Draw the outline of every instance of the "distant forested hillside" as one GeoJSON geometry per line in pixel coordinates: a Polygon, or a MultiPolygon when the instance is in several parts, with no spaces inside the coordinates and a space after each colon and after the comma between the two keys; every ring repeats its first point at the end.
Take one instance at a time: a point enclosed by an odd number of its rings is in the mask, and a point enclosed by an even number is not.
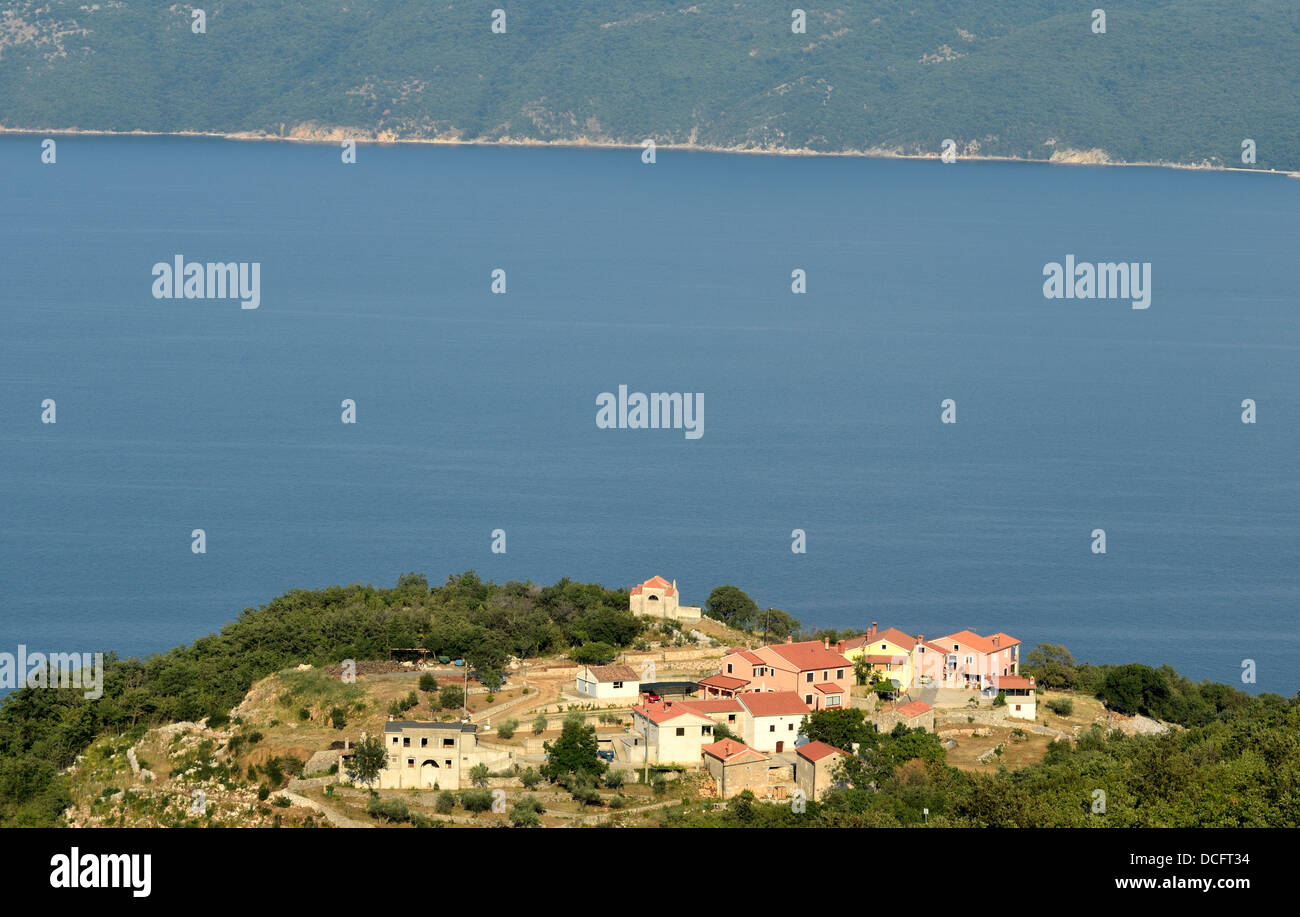
{"type": "Polygon", "coordinates": [[[765,0],[468,0],[456,3],[409,0],[197,0],[206,13],[206,35],[191,33],[191,5],[109,0],[16,0],[0,4],[0,125],[11,128],[243,132],[310,136],[338,127],[362,136],[515,140],[689,143],[727,148],[937,152],[946,137],[962,152],[1041,159],[1069,150],[1102,151],[1116,161],[1206,162],[1240,167],[1243,138],[1257,142],[1259,168],[1300,169],[1300,5],[1291,0],[1094,0],[857,0],[827,4],[765,0]],[[791,10],[806,10],[807,34],[792,34],[791,10]],[[506,9],[505,35],[491,30],[492,10],[506,9]],[[1094,7],[1106,10],[1106,34],[1092,32],[1094,7]]]}

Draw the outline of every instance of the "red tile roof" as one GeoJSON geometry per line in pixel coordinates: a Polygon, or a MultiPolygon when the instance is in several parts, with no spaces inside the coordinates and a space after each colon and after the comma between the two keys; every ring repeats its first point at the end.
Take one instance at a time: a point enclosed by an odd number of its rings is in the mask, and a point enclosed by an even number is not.
{"type": "Polygon", "coordinates": [[[657,725],[685,715],[695,716],[705,720],[709,719],[705,715],[681,706],[680,702],[669,705],[661,703],[654,703],[635,706],[633,710],[657,725]]]}
{"type": "Polygon", "coordinates": [[[719,713],[741,712],[743,708],[735,698],[722,698],[718,699],[685,700],[676,702],[675,706],[683,706],[692,711],[704,715],[719,713]]]}
{"type": "Polygon", "coordinates": [[[995,687],[999,689],[1028,689],[1034,687],[1028,678],[1019,676],[995,676],[994,681],[995,687]]]}
{"type": "Polygon", "coordinates": [[[810,761],[815,763],[833,754],[847,755],[849,753],[821,741],[813,741],[797,748],[798,755],[810,761]]]}
{"type": "Polygon", "coordinates": [[[750,682],[746,680],[721,674],[715,674],[698,682],[699,685],[704,685],[731,690],[748,685],[750,682]]]}
{"type": "Polygon", "coordinates": [[[808,714],[810,709],[796,692],[752,692],[740,695],[738,699],[754,717],[808,714]]]}
{"type": "MultiPolygon", "coordinates": [[[[1002,633],[995,634],[990,637],[984,637],[967,630],[963,630],[937,639],[939,644],[950,647],[954,642],[968,646],[983,654],[989,654],[998,652],[1019,643],[1021,641],[1002,633]],[[999,645],[993,645],[993,637],[1000,638],[999,645]]],[[[950,648],[944,652],[953,652],[950,648]]]]}
{"type": "Polygon", "coordinates": [[[751,757],[757,761],[767,761],[767,756],[741,742],[728,738],[702,747],[701,752],[712,756],[725,763],[732,763],[746,757],[751,757]]]}
{"type": "Polygon", "coordinates": [[[795,666],[800,671],[822,668],[848,667],[851,663],[841,655],[828,649],[819,641],[808,641],[796,643],[775,644],[762,648],[775,654],[795,666]]]}
{"type": "Polygon", "coordinates": [[[817,691],[823,694],[830,695],[840,694],[844,693],[844,689],[837,684],[829,682],[825,682],[814,686],[817,691]]]}
{"type": "Polygon", "coordinates": [[[893,655],[867,655],[862,658],[869,664],[893,664],[900,658],[893,655]]]}
{"type": "Polygon", "coordinates": [[[593,676],[601,683],[620,681],[628,681],[639,682],[639,674],[629,666],[620,665],[587,666],[593,676]]]}
{"type": "Polygon", "coordinates": [[[633,587],[629,593],[635,595],[642,593],[643,589],[656,589],[663,590],[666,596],[671,596],[676,593],[671,583],[660,576],[656,575],[643,583],[633,587]]]}
{"type": "Polygon", "coordinates": [[[923,714],[927,712],[931,709],[930,705],[920,700],[913,700],[898,707],[896,713],[904,717],[909,718],[915,717],[923,714]]]}

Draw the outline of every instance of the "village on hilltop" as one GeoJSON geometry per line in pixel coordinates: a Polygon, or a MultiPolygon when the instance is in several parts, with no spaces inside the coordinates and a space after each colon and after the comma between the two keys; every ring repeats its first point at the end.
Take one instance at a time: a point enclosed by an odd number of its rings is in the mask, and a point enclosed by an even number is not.
{"type": "MultiPolygon", "coordinates": [[[[955,729],[970,735],[972,722],[1036,721],[1035,680],[1020,676],[1020,640],[1003,633],[984,636],[965,630],[931,639],[873,622],[861,636],[841,641],[785,641],[751,648],[733,646],[701,652],[698,648],[662,649],[657,653],[625,653],[623,661],[556,668],[532,675],[533,680],[567,679],[556,699],[581,709],[596,724],[607,724],[616,712],[628,715],[630,725],[599,738],[600,753],[614,768],[697,768],[713,777],[717,796],[725,799],[747,790],[765,799],[820,798],[833,784],[837,760],[857,750],[809,740],[799,732],[806,716],[817,711],[861,707],[879,731],[888,732],[899,726],[936,731],[936,716],[953,715],[955,729]]],[[[493,719],[483,715],[478,722],[420,722],[393,718],[383,727],[388,759],[377,780],[378,789],[456,790],[469,785],[469,771],[478,766],[497,772],[518,764],[545,761],[538,747],[506,748],[480,733],[493,719]]],[[[700,607],[681,605],[676,582],[656,576],[628,590],[631,612],[688,626],[708,627],[700,607]]],[[[693,631],[697,644],[714,642],[705,631],[693,631]]],[[[346,766],[339,766],[337,780],[347,783],[346,766]]]]}

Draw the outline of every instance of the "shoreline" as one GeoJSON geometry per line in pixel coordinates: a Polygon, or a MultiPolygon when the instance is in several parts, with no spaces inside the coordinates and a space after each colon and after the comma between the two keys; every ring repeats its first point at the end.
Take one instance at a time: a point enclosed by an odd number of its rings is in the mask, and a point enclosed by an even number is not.
{"type": "MultiPolygon", "coordinates": [[[[294,133],[278,135],[257,131],[224,132],[214,131],[124,131],[70,128],[14,128],[0,125],[0,135],[139,137],[176,137],[218,139],[246,142],[274,142],[314,145],[336,144],[346,139],[354,140],[360,145],[424,145],[454,147],[524,147],[570,149],[640,150],[640,144],[584,139],[549,141],[533,139],[466,140],[454,137],[434,138],[368,134],[364,131],[349,131],[342,128],[296,128],[294,133]]],[[[1059,166],[1088,166],[1173,169],[1183,171],[1257,174],[1300,178],[1300,171],[1157,161],[1124,161],[1112,159],[1104,151],[1067,149],[1044,159],[966,153],[957,157],[960,161],[1035,164],[1059,166]]],[[[705,144],[656,142],[656,150],[733,155],[792,157],[888,159],[919,161],[940,160],[940,154],[909,153],[881,148],[870,148],[866,150],[822,151],[803,148],[759,148],[705,144]]]]}

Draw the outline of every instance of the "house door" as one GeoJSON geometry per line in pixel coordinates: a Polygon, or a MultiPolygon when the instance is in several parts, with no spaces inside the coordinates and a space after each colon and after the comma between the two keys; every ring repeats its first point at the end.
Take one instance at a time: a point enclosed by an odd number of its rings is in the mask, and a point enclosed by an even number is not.
{"type": "Polygon", "coordinates": [[[422,788],[431,789],[438,781],[437,771],[439,767],[437,763],[431,759],[427,759],[422,763],[420,771],[420,784],[422,788]]]}
{"type": "Polygon", "coordinates": [[[783,751],[784,741],[777,741],[775,751],[780,754],[783,751]]]}

